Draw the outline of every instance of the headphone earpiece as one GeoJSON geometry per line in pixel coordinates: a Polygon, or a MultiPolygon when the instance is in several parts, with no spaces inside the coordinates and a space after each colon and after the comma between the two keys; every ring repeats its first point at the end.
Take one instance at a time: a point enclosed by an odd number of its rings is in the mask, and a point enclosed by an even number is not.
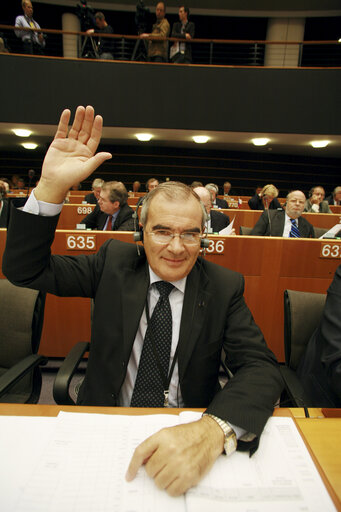
{"type": "Polygon", "coordinates": [[[143,229],[140,230],[142,231],[138,231],[134,232],[133,236],[134,242],[140,242],[140,240],[143,244],[143,229]]]}
{"type": "Polygon", "coordinates": [[[210,240],[207,238],[202,238],[200,243],[200,247],[204,249],[208,249],[210,244],[210,240]]]}

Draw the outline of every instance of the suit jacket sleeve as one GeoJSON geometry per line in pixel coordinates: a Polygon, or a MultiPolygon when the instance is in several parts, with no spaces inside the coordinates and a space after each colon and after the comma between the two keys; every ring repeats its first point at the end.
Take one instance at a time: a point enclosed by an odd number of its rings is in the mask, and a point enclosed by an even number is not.
{"type": "Polygon", "coordinates": [[[181,33],[181,23],[179,22],[175,22],[173,26],[172,31],[171,37],[186,39],[186,33],[190,33],[191,38],[194,38],[195,28],[195,26],[193,22],[188,22],[186,27],[185,29],[185,33],[181,33]]]}
{"type": "Polygon", "coordinates": [[[267,212],[264,211],[257,221],[250,234],[252,236],[266,236],[267,232],[268,232],[269,222],[267,212]]]}
{"type": "Polygon", "coordinates": [[[85,224],[87,228],[93,229],[97,229],[98,221],[98,216],[100,215],[101,211],[99,205],[97,204],[91,213],[86,216],[81,222],[81,223],[85,224]]]}

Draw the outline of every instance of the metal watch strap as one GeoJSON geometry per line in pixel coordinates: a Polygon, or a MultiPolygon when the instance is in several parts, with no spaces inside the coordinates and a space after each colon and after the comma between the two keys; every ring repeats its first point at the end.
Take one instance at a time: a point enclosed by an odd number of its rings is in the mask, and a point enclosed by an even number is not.
{"type": "Polygon", "coordinates": [[[203,416],[207,416],[212,418],[220,427],[223,431],[225,437],[224,444],[224,450],[226,455],[230,455],[231,454],[236,450],[237,446],[237,442],[236,435],[234,431],[230,426],[230,425],[223,420],[219,418],[214,415],[208,413],[204,413],[203,416]]]}

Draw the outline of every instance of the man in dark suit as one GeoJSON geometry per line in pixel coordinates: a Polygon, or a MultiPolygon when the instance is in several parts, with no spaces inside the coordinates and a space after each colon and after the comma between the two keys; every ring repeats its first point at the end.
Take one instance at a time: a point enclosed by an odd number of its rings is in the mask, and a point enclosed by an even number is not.
{"type": "Polygon", "coordinates": [[[302,238],[314,238],[315,236],[313,227],[305,218],[301,217],[305,204],[305,196],[303,192],[298,190],[290,192],[287,196],[286,206],[285,210],[267,210],[263,212],[249,235],[260,236],[270,236],[302,238]]]}
{"type": "Polygon", "coordinates": [[[309,401],[309,406],[314,407],[341,407],[341,297],[341,264],[336,270],[333,280],[328,290],[326,302],[320,324],[310,340],[306,350],[298,368],[297,373],[304,388],[309,401]]]}
{"type": "Polygon", "coordinates": [[[102,187],[99,196],[98,203],[92,212],[84,218],[82,222],[88,228],[96,230],[107,230],[134,231],[134,220],[132,216],[134,212],[127,204],[128,194],[123,182],[112,181],[110,182],[106,182],[102,187]]]}
{"type": "Polygon", "coordinates": [[[229,207],[227,202],[225,199],[221,199],[217,197],[219,190],[218,186],[213,183],[209,183],[204,187],[206,188],[210,191],[212,200],[212,208],[224,209],[228,209],[229,207]]]}
{"type": "Polygon", "coordinates": [[[212,206],[212,196],[210,190],[206,187],[196,187],[193,189],[200,198],[204,206],[207,213],[206,230],[207,233],[218,233],[229,225],[230,221],[228,216],[223,213],[213,209],[212,206]]]}
{"type": "Polygon", "coordinates": [[[92,183],[92,192],[89,194],[85,195],[84,200],[89,204],[97,204],[100,194],[102,187],[104,184],[104,180],[100,179],[101,178],[96,178],[92,183]]]}
{"type": "Polygon", "coordinates": [[[243,299],[244,280],[241,275],[199,257],[206,217],[206,213],[196,194],[184,184],[164,183],[150,192],[143,205],[140,220],[143,230],[144,247],[137,252],[134,245],[111,239],[104,244],[96,255],[67,257],[50,254],[50,248],[65,194],[75,179],[83,180],[111,155],[107,153],[95,154],[100,140],[103,119],[89,106],[77,108],[73,125],[67,135],[70,110],[62,113],[55,138],[44,160],[41,179],[22,211],[14,210],[11,217],[3,263],[4,274],[15,284],[43,290],[63,296],[95,297],[91,345],[86,376],[79,392],[78,403],[85,405],[129,406],[132,402],[149,329],[154,347],[149,357],[142,396],[144,405],[150,406],[149,397],[160,384],[165,398],[161,406],[206,407],[206,412],[199,421],[162,430],[141,443],[133,455],[126,478],[132,480],[143,463],[158,487],[178,496],[197,483],[223,451],[230,455],[236,449],[254,451],[265,424],[282,389],[282,383],[275,358],[266,346],[264,339],[243,299]],[[153,313],[161,303],[168,308],[167,320],[170,324],[171,340],[168,376],[161,368],[158,340],[169,327],[163,315],[155,331],[153,313]],[[218,379],[222,347],[233,376],[221,390],[218,379]],[[159,286],[168,289],[168,300],[159,291],[159,286]],[[157,385],[148,383],[155,377],[159,380],[157,385]]]}
{"type": "MultiPolygon", "coordinates": [[[[185,6],[181,6],[179,9],[179,22],[174,22],[172,29],[171,37],[182,39],[186,41],[190,40],[194,38],[195,27],[194,23],[188,20],[189,16],[189,8],[185,6]]],[[[170,60],[174,63],[188,63],[188,64],[192,62],[192,51],[191,44],[187,44],[184,42],[175,42],[172,46],[170,50],[172,56],[170,60]]]]}

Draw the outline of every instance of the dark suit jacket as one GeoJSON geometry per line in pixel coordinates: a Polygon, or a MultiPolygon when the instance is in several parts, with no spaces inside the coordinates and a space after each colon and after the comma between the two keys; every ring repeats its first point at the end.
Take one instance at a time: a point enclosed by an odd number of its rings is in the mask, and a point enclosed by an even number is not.
{"type": "Polygon", "coordinates": [[[223,213],[218,211],[218,210],[211,209],[210,215],[211,219],[211,227],[214,233],[216,233],[220,231],[229,225],[230,221],[229,222],[229,217],[223,213]]]}
{"type": "MultiPolygon", "coordinates": [[[[186,35],[181,33],[181,26],[182,26],[181,22],[175,22],[173,25],[172,30],[171,37],[186,39],[186,35]]],[[[195,26],[193,22],[189,21],[188,21],[185,27],[185,33],[189,33],[191,36],[191,38],[194,38],[195,26]]],[[[187,43],[185,47],[185,50],[184,57],[190,61],[192,60],[192,45],[187,43]]]]}
{"type": "Polygon", "coordinates": [[[2,200],[3,206],[0,216],[0,228],[6,228],[7,226],[9,214],[9,203],[7,199],[5,198],[2,200]]]}
{"type": "MultiPolygon", "coordinates": [[[[126,204],[121,207],[118,216],[117,216],[113,226],[113,230],[128,231],[135,231],[134,223],[134,219],[132,217],[134,211],[126,204]]],[[[82,223],[86,224],[86,227],[96,230],[103,230],[108,216],[107,214],[102,212],[98,204],[97,204],[92,212],[85,217],[82,221],[82,223]]]]}
{"type": "MultiPolygon", "coordinates": [[[[254,196],[250,198],[248,202],[250,209],[257,210],[264,210],[264,207],[262,199],[260,198],[258,194],[255,194],[254,196]]],[[[281,205],[277,199],[278,198],[274,198],[269,205],[269,209],[271,210],[282,209],[281,205]]]]}
{"type": "Polygon", "coordinates": [[[93,192],[91,193],[90,193],[86,195],[85,194],[84,200],[89,204],[97,204],[97,200],[93,192]]]}
{"type": "Polygon", "coordinates": [[[332,282],[328,290],[326,302],[320,325],[313,335],[308,344],[307,348],[298,368],[297,373],[302,383],[309,400],[309,406],[314,407],[341,407],[341,264],[337,269],[332,282]]]}
{"type": "Polygon", "coordinates": [[[221,199],[217,197],[215,203],[216,201],[216,205],[220,208],[224,209],[228,209],[229,208],[228,205],[227,201],[223,199],[221,199]]]}
{"type": "MultiPolygon", "coordinates": [[[[144,250],[138,256],[135,245],[111,239],[105,243],[95,255],[66,256],[50,255],[49,247],[53,240],[58,217],[42,217],[15,210],[11,216],[3,262],[3,273],[15,284],[43,290],[62,296],[95,297],[92,327],[91,347],[86,375],[80,390],[78,400],[79,404],[115,406],[124,380],[130,355],[146,300],[149,283],[149,272],[144,250]]],[[[180,328],[178,356],[179,378],[182,396],[186,407],[207,407],[208,411],[259,436],[268,417],[272,414],[273,406],[281,392],[282,384],[276,361],[272,353],[266,346],[261,332],[255,323],[243,297],[244,281],[242,275],[199,258],[187,278],[180,328]],[[227,355],[227,363],[234,375],[221,391],[218,381],[221,352],[223,346],[227,355]]]]}
{"type": "MultiPolygon", "coordinates": [[[[269,210],[268,212],[264,211],[258,220],[251,232],[250,235],[259,236],[277,236],[281,237],[283,234],[285,219],[285,210],[269,210]],[[268,213],[269,213],[271,224],[271,230],[270,227],[268,213]]],[[[314,230],[313,226],[303,217],[298,217],[298,228],[302,238],[315,238],[314,230]]]]}

